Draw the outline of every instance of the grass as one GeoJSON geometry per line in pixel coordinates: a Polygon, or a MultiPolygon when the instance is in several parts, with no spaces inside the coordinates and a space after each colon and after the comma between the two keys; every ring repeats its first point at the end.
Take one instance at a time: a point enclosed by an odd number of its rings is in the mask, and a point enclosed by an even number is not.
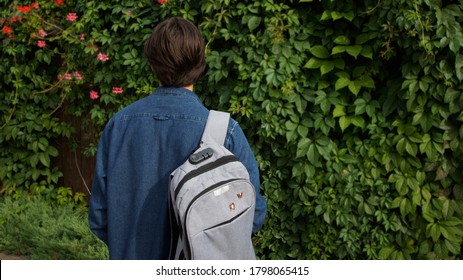
{"type": "Polygon", "coordinates": [[[51,205],[40,199],[29,200],[25,199],[14,200],[7,196],[2,196],[0,200],[0,251],[10,254],[26,256],[31,259],[40,260],[95,260],[108,258],[108,251],[106,245],[95,236],[88,227],[86,208],[75,208],[71,206],[63,206],[51,205]]]}

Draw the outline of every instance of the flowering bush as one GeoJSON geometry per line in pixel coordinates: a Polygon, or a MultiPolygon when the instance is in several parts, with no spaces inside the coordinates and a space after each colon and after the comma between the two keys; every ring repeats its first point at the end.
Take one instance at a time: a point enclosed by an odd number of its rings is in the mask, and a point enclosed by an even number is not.
{"type": "MultiPolygon", "coordinates": [[[[35,194],[56,183],[61,174],[50,162],[58,153],[53,141],[59,137],[71,137],[74,128],[58,118],[56,113],[63,110],[81,118],[86,130],[93,133],[95,143],[108,118],[122,107],[150,93],[157,82],[142,54],[142,45],[155,25],[167,16],[181,16],[195,22],[204,34],[207,45],[207,72],[195,88],[206,105],[231,112],[243,127],[259,161],[262,177],[262,190],[268,202],[268,216],[262,230],[255,239],[258,256],[269,259],[312,258],[402,259],[407,258],[461,259],[463,212],[463,140],[463,59],[462,6],[449,1],[359,1],[308,0],[268,1],[206,0],[192,1],[164,0],[138,1],[132,0],[96,1],[44,0],[26,4],[18,1],[0,4],[1,32],[0,74],[1,102],[0,144],[0,174],[2,189],[8,191],[21,186],[35,194]]],[[[85,150],[91,155],[96,148],[92,146],[85,150]]]]}
{"type": "Polygon", "coordinates": [[[68,114],[80,117],[87,116],[83,122],[93,134],[94,144],[89,147],[83,147],[86,154],[95,153],[95,145],[102,127],[111,115],[121,108],[150,92],[156,83],[155,77],[149,74],[151,69],[141,56],[142,44],[151,31],[154,25],[166,15],[168,1],[163,1],[163,9],[158,2],[141,4],[137,1],[124,1],[124,6],[97,1],[85,1],[45,0],[28,3],[16,1],[0,4],[1,31],[0,38],[2,51],[0,57],[0,73],[3,77],[0,108],[1,122],[0,142],[2,143],[0,165],[8,167],[0,170],[0,181],[5,189],[12,191],[17,185],[37,193],[57,183],[62,174],[59,170],[52,166],[52,158],[58,156],[58,151],[51,142],[58,137],[70,137],[75,129],[58,118],[56,113],[64,110],[68,114]]]}

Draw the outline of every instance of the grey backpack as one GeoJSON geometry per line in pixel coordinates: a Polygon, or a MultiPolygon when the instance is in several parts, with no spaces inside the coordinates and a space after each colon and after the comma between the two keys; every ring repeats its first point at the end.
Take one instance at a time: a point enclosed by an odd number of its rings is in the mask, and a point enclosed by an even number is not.
{"type": "Polygon", "coordinates": [[[200,147],[190,155],[188,160],[171,173],[169,186],[170,200],[171,223],[174,238],[171,243],[171,259],[255,259],[254,249],[251,238],[256,198],[255,190],[249,179],[249,175],[244,165],[224,146],[230,115],[226,113],[211,110],[202,137],[200,147]]]}

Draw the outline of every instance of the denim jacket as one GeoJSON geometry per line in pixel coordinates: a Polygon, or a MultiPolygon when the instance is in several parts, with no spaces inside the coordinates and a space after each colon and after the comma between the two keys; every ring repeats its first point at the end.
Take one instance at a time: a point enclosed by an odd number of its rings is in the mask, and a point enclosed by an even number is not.
{"type": "MultiPolygon", "coordinates": [[[[107,124],[99,141],[89,211],[89,227],[109,248],[110,259],[168,259],[170,243],[170,231],[168,209],[168,183],[170,173],[187,159],[191,152],[197,148],[208,116],[208,111],[201,103],[196,94],[187,89],[181,88],[159,87],[150,95],[126,107],[113,116],[107,124]]],[[[253,229],[254,233],[262,227],[266,213],[266,202],[259,192],[260,181],[257,162],[242,130],[235,120],[230,119],[225,145],[247,167],[252,182],[256,189],[257,198],[253,229]]]]}

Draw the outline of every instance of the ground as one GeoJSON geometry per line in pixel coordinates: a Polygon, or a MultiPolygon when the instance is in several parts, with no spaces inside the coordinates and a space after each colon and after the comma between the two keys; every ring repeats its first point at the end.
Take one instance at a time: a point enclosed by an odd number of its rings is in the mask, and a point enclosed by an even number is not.
{"type": "Polygon", "coordinates": [[[0,251],[0,260],[23,260],[27,259],[26,257],[22,256],[13,255],[2,253],[0,251]]]}

